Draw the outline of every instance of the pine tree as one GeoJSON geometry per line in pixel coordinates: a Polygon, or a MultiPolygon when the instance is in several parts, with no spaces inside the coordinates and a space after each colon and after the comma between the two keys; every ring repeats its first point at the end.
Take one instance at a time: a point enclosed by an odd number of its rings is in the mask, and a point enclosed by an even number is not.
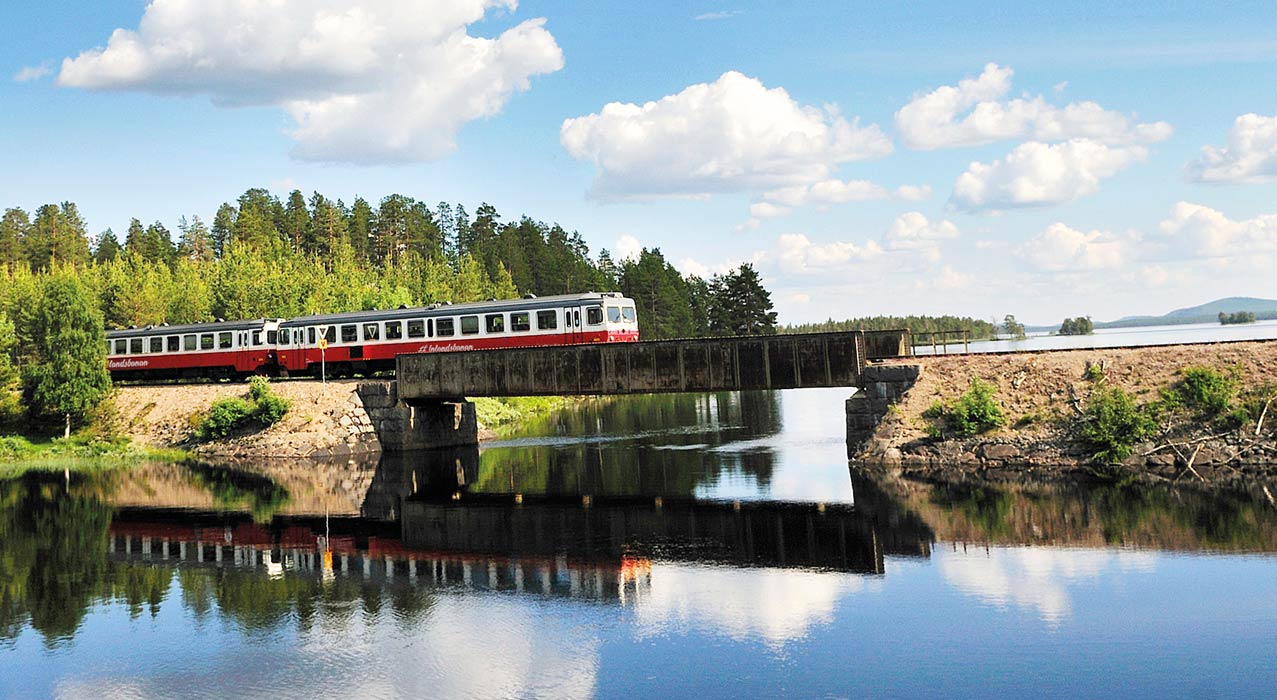
{"type": "Polygon", "coordinates": [[[221,256],[226,245],[231,239],[235,226],[236,208],[228,203],[223,203],[216,212],[211,229],[212,244],[217,258],[221,256]]]}
{"type": "Polygon", "coordinates": [[[71,271],[60,271],[52,274],[46,282],[34,320],[34,341],[36,362],[26,368],[24,383],[27,404],[39,414],[60,416],[65,420],[64,438],[69,436],[73,419],[82,419],[97,407],[112,389],[106,365],[105,336],[101,314],[92,301],[88,291],[71,271]]]}
{"type": "Polygon", "coordinates": [[[722,335],[771,335],[776,333],[776,315],[769,293],[762,285],[760,277],[751,264],[746,263],[711,284],[712,311],[710,315],[710,333],[722,335]]]}
{"type": "Polygon", "coordinates": [[[646,339],[656,339],[687,336],[691,334],[693,326],[686,286],[680,274],[664,258],[659,249],[648,249],[644,248],[636,261],[627,261],[623,266],[621,276],[621,291],[635,301],[638,312],[640,332],[646,339]]]}
{"type": "Polygon", "coordinates": [[[197,214],[188,222],[183,216],[179,221],[180,240],[177,249],[177,258],[184,259],[210,261],[214,259],[216,255],[211,233],[207,227],[197,214]]]}
{"type": "Polygon", "coordinates": [[[93,261],[100,265],[114,260],[121,255],[123,251],[117,238],[112,229],[107,228],[99,237],[97,244],[94,249],[93,256],[93,261]]]}
{"type": "Polygon", "coordinates": [[[293,251],[298,252],[304,250],[304,242],[308,235],[308,230],[310,223],[310,218],[305,199],[300,190],[294,189],[289,195],[285,209],[283,232],[293,251]]]}
{"type": "Polygon", "coordinates": [[[19,208],[8,208],[0,219],[0,265],[11,265],[28,262],[23,250],[24,242],[28,235],[31,227],[30,220],[26,212],[19,208]]]}

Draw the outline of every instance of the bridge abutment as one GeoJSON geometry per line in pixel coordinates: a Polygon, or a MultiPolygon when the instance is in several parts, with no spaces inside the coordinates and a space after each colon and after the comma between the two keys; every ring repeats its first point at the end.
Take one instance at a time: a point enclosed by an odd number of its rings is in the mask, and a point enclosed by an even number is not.
{"type": "Polygon", "coordinates": [[[478,444],[477,420],[474,403],[461,399],[414,402],[411,406],[400,400],[396,381],[384,382],[371,382],[360,384],[356,391],[383,452],[401,452],[414,450],[471,446],[478,444]]]}
{"type": "Polygon", "coordinates": [[[878,425],[893,404],[897,403],[916,382],[922,371],[922,365],[867,365],[863,371],[863,385],[846,402],[847,433],[846,438],[849,458],[872,437],[878,425]]]}

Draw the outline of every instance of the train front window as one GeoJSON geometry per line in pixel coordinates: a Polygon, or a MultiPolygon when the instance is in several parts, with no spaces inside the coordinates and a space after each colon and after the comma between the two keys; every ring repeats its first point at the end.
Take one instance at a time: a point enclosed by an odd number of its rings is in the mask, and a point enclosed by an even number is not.
{"type": "Polygon", "coordinates": [[[461,334],[466,335],[475,334],[479,334],[479,321],[478,316],[464,316],[460,318],[461,334]]]}
{"type": "Polygon", "coordinates": [[[232,348],[233,342],[233,336],[231,332],[222,332],[218,334],[218,345],[219,349],[228,349],[232,348]]]}
{"type": "Polygon", "coordinates": [[[607,314],[609,323],[620,323],[622,319],[620,307],[609,306],[607,309],[607,314]]]}
{"type": "Polygon", "coordinates": [[[341,328],[341,342],[346,343],[350,343],[357,342],[358,338],[358,330],[357,326],[352,324],[353,325],[343,325],[341,328]]]}
{"type": "Polygon", "coordinates": [[[403,323],[400,321],[394,321],[385,323],[385,338],[388,340],[397,340],[403,338],[403,323]]]}
{"type": "Polygon", "coordinates": [[[520,312],[518,313],[512,313],[510,319],[510,327],[512,332],[526,332],[530,330],[530,315],[526,312],[520,312]]]}
{"type": "Polygon", "coordinates": [[[454,320],[450,318],[445,319],[438,319],[435,325],[436,335],[441,337],[454,336],[454,320]]]}
{"type": "Polygon", "coordinates": [[[163,352],[163,345],[164,339],[161,337],[154,337],[149,339],[149,352],[156,353],[163,352]]]}
{"type": "Polygon", "coordinates": [[[363,336],[365,341],[375,341],[379,339],[380,335],[380,324],[374,323],[366,323],[363,328],[363,336]]]}
{"type": "Polygon", "coordinates": [[[421,320],[411,320],[407,322],[407,336],[410,338],[420,338],[425,337],[425,322],[421,320]]]}
{"type": "Polygon", "coordinates": [[[537,326],[538,330],[552,330],[557,328],[557,317],[556,312],[552,310],[546,311],[537,311],[537,326]]]}
{"type": "Polygon", "coordinates": [[[120,355],[127,354],[127,341],[123,339],[119,339],[115,341],[115,349],[114,354],[120,355]]]}
{"type": "Polygon", "coordinates": [[[601,307],[591,307],[587,309],[587,325],[599,325],[603,323],[603,311],[601,307]]]}
{"type": "Polygon", "coordinates": [[[627,323],[634,323],[636,320],[636,312],[634,307],[627,306],[622,308],[623,317],[627,323]]]}
{"type": "Polygon", "coordinates": [[[143,339],[140,338],[130,339],[130,346],[129,350],[130,354],[139,354],[143,352],[143,339]]]}
{"type": "Polygon", "coordinates": [[[210,350],[214,348],[214,334],[210,333],[208,334],[202,334],[199,336],[200,340],[200,350],[210,350]]]}
{"type": "Polygon", "coordinates": [[[486,333],[500,333],[504,332],[504,314],[493,314],[485,316],[486,333]]]}

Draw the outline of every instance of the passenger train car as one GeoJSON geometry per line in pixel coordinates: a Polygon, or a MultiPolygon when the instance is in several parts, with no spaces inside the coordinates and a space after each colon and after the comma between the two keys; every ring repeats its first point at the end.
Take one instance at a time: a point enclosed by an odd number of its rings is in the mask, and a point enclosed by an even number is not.
{"type": "Polygon", "coordinates": [[[634,302],[618,293],[584,293],[547,297],[459,304],[436,304],[426,307],[320,315],[283,320],[268,319],[118,330],[107,332],[108,367],[114,379],[234,378],[252,374],[284,375],[310,373],[318,377],[324,365],[330,376],[347,376],[393,369],[397,354],[568,344],[637,341],[639,335],[634,302]]]}

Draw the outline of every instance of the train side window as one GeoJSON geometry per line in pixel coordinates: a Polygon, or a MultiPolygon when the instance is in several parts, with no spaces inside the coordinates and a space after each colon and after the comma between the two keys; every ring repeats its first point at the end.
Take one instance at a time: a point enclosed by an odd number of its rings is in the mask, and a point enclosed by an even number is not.
{"type": "Polygon", "coordinates": [[[327,340],[330,344],[336,342],[336,336],[337,330],[335,326],[324,327],[322,337],[327,340]]]}
{"type": "Polygon", "coordinates": [[[200,334],[200,350],[209,350],[214,348],[214,333],[200,334]]]}
{"type": "Polygon", "coordinates": [[[461,334],[465,335],[470,334],[479,334],[479,325],[478,316],[464,316],[460,318],[460,326],[461,334]]]}
{"type": "Polygon", "coordinates": [[[120,355],[127,354],[127,340],[121,339],[117,339],[115,342],[115,354],[120,355]]]}
{"type": "Polygon", "coordinates": [[[504,314],[493,314],[485,316],[485,325],[487,333],[500,333],[504,332],[504,314]]]}
{"type": "Polygon", "coordinates": [[[353,325],[344,325],[340,327],[341,342],[348,343],[357,342],[358,337],[357,332],[357,326],[352,324],[353,325]]]}
{"type": "Polygon", "coordinates": [[[627,323],[634,323],[636,320],[636,312],[634,307],[627,306],[622,308],[623,317],[627,323]]]}
{"type": "Polygon", "coordinates": [[[193,351],[197,349],[197,336],[193,334],[183,336],[183,351],[193,351]]]}
{"type": "Polygon", "coordinates": [[[525,332],[530,330],[530,316],[528,312],[519,312],[517,313],[512,313],[510,317],[510,329],[514,332],[525,332]]]}
{"type": "Polygon", "coordinates": [[[579,309],[573,311],[573,326],[579,328],[581,324],[580,313],[579,309]]]}
{"type": "Polygon", "coordinates": [[[600,307],[591,307],[587,309],[587,324],[592,325],[599,325],[603,323],[603,309],[600,307]]]}
{"type": "Polygon", "coordinates": [[[311,345],[316,344],[316,338],[317,336],[315,327],[308,327],[307,330],[307,343],[311,345]]]}
{"type": "Polygon", "coordinates": [[[437,320],[435,328],[437,336],[444,337],[454,335],[454,319],[448,318],[437,320]]]}
{"type": "Polygon", "coordinates": [[[291,332],[287,329],[283,329],[278,332],[277,341],[277,345],[291,345],[291,332]]]}
{"type": "Polygon", "coordinates": [[[218,349],[228,349],[232,348],[233,342],[233,337],[231,332],[222,332],[218,334],[218,349]]]}
{"type": "Polygon", "coordinates": [[[537,326],[538,330],[551,330],[557,328],[557,316],[555,311],[551,310],[537,312],[537,326]]]}
{"type": "Polygon", "coordinates": [[[363,336],[365,341],[374,341],[379,339],[380,335],[380,324],[374,323],[366,323],[363,328],[363,336]]]}
{"type": "Polygon", "coordinates": [[[252,343],[253,346],[258,346],[262,345],[262,333],[260,330],[256,330],[251,333],[252,343]]]}
{"type": "Polygon", "coordinates": [[[385,322],[384,337],[388,340],[397,340],[403,338],[403,322],[400,321],[385,322]]]}
{"type": "Polygon", "coordinates": [[[139,354],[143,352],[143,339],[139,338],[135,338],[130,340],[130,354],[139,354]]]}
{"type": "Polygon", "coordinates": [[[421,320],[409,320],[407,323],[407,336],[410,338],[420,338],[425,337],[425,322],[421,320]]]}
{"type": "Polygon", "coordinates": [[[620,307],[609,306],[607,309],[608,322],[613,323],[620,323],[622,319],[621,316],[621,311],[620,307]]]}
{"type": "Polygon", "coordinates": [[[178,352],[180,349],[180,336],[173,335],[175,336],[168,336],[166,340],[167,342],[167,352],[178,352]]]}
{"type": "Polygon", "coordinates": [[[163,347],[164,339],[161,337],[153,337],[149,339],[149,352],[158,353],[163,352],[163,347]]]}

